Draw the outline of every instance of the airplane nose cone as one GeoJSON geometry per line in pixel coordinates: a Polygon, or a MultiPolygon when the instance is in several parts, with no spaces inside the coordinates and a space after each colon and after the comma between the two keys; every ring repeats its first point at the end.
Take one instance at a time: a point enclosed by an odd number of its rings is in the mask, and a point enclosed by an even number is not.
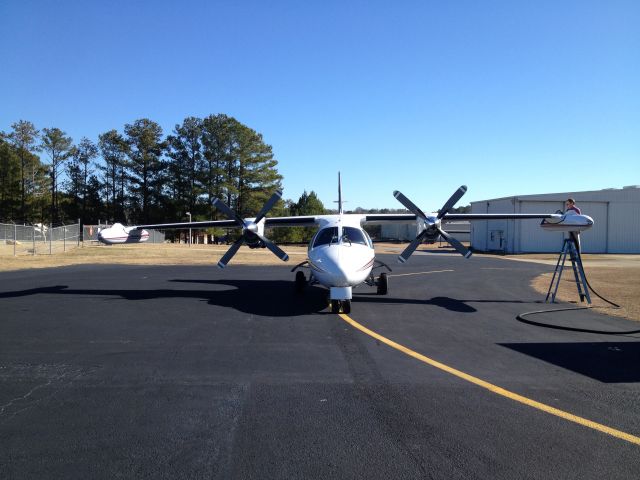
{"type": "Polygon", "coordinates": [[[349,286],[348,275],[342,260],[343,254],[341,245],[334,245],[329,247],[324,260],[324,267],[331,275],[335,286],[349,286]]]}

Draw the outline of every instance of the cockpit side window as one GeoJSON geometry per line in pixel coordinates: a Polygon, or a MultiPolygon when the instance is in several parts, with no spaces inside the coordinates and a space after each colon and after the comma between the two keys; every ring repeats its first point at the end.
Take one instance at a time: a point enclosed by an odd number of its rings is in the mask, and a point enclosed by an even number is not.
{"type": "Polygon", "coordinates": [[[342,238],[342,243],[355,244],[359,244],[369,246],[369,244],[363,233],[363,231],[357,228],[351,227],[343,227],[342,238]]]}
{"type": "Polygon", "coordinates": [[[323,245],[334,243],[338,242],[338,227],[329,227],[319,231],[316,236],[313,244],[313,248],[323,245]]]}

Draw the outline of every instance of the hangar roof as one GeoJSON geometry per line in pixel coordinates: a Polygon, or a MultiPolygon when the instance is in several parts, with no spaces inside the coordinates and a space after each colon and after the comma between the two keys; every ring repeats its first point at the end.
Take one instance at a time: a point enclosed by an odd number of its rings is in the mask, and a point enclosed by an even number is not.
{"type": "Polygon", "coordinates": [[[471,202],[471,204],[510,199],[517,201],[563,201],[570,197],[575,198],[577,202],[584,201],[604,201],[627,202],[640,202],[640,186],[636,185],[632,185],[620,189],[612,188],[590,191],[581,191],[539,194],[519,195],[502,197],[471,202]]]}

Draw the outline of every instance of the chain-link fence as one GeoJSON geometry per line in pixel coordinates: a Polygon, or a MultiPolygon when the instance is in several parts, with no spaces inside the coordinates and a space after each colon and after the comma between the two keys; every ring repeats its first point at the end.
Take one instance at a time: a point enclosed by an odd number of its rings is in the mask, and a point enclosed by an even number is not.
{"type": "Polygon", "coordinates": [[[68,251],[79,246],[81,240],[80,235],[80,224],[66,225],[55,227],[40,224],[32,225],[27,225],[5,224],[0,223],[0,255],[25,255],[50,254],[68,251]]]}

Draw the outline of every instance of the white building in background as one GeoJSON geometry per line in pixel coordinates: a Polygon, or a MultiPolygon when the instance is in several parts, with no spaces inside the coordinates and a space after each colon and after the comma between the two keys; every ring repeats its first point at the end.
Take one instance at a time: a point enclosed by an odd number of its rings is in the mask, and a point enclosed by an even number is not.
{"type": "MultiPolygon", "coordinates": [[[[583,214],[591,216],[594,220],[594,227],[581,234],[582,250],[587,253],[640,253],[640,186],[635,185],[617,189],[607,189],[595,191],[556,193],[548,194],[516,196],[471,202],[471,213],[553,213],[559,210],[564,210],[564,201],[572,196],[583,214]]],[[[507,253],[546,252],[561,252],[564,233],[543,231],[539,226],[541,220],[489,220],[471,222],[471,247],[477,251],[501,251],[507,253]]]]}

